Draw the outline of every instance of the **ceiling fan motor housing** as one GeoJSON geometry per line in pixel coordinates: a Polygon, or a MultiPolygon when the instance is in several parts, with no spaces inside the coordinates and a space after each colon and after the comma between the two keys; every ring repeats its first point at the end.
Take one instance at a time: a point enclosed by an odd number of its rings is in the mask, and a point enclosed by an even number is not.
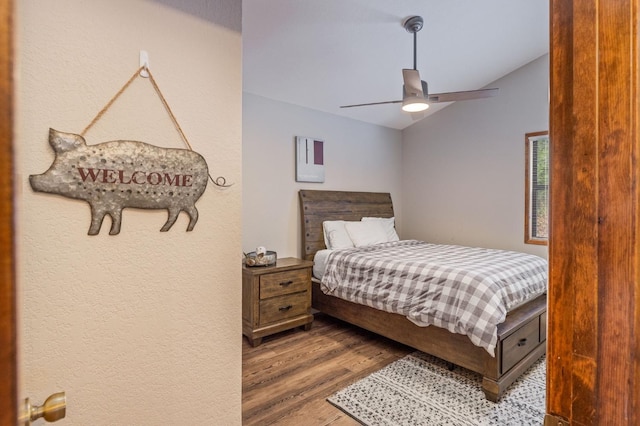
{"type": "MultiPolygon", "coordinates": [[[[428,85],[426,81],[422,80],[421,79],[422,92],[422,96],[426,99],[428,99],[428,85]]],[[[404,99],[408,96],[405,85],[403,85],[402,95],[402,99],[404,99]]],[[[411,93],[408,95],[412,96],[416,96],[418,94],[416,93],[411,93]]]]}

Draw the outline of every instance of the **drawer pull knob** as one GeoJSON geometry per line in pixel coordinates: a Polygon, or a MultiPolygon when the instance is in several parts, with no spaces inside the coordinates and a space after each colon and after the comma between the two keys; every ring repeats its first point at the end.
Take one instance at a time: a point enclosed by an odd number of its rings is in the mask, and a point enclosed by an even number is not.
{"type": "Polygon", "coordinates": [[[279,308],[279,311],[283,311],[281,312],[287,311],[292,308],[292,305],[286,305],[288,306],[283,306],[279,308]]]}
{"type": "Polygon", "coordinates": [[[517,344],[518,347],[521,347],[526,345],[527,339],[525,338],[521,339],[520,339],[517,344]]]}
{"type": "Polygon", "coordinates": [[[280,282],[279,285],[281,286],[285,286],[285,287],[294,283],[292,282],[294,281],[290,280],[288,281],[280,282]]]}

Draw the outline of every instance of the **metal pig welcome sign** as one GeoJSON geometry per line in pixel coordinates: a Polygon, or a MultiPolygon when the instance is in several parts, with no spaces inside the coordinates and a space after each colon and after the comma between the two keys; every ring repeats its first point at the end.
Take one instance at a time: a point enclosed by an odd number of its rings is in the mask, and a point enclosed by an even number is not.
{"type": "Polygon", "coordinates": [[[161,148],[143,142],[120,140],[88,145],[81,135],[65,133],[50,129],[49,142],[55,153],[54,162],[45,173],[28,177],[33,191],[55,194],[88,202],[91,209],[91,223],[88,234],[95,235],[99,233],[104,217],[110,215],[112,222],[109,234],[115,235],[120,232],[123,209],[127,207],[146,209],[168,209],[168,219],[160,231],[168,231],[176,221],[180,212],[185,211],[190,219],[187,230],[192,231],[199,217],[195,204],[205,190],[208,179],[208,167],[203,157],[192,150],[161,148]]]}

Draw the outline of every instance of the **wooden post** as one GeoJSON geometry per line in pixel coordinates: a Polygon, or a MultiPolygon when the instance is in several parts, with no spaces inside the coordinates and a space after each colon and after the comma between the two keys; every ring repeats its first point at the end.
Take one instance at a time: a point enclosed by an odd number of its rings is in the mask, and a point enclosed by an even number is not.
{"type": "Polygon", "coordinates": [[[554,424],[551,419],[562,419],[577,425],[606,424],[640,424],[639,404],[640,396],[640,289],[639,186],[638,93],[638,0],[551,0],[550,119],[551,162],[549,322],[548,345],[547,424],[554,424]]]}

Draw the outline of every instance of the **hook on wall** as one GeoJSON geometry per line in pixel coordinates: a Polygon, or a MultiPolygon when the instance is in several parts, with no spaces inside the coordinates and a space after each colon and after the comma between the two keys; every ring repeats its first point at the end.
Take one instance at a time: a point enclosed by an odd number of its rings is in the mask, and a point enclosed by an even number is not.
{"type": "Polygon", "coordinates": [[[148,78],[149,76],[148,70],[149,66],[149,59],[148,52],[143,50],[140,51],[139,60],[139,66],[144,68],[140,71],[139,75],[142,77],[148,78]]]}

